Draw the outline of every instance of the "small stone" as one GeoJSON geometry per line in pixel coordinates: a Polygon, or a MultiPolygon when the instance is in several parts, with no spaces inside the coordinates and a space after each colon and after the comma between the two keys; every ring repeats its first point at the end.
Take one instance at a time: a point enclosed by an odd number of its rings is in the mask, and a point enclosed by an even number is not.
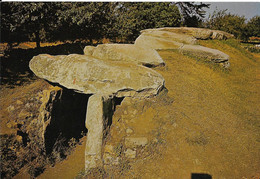
{"type": "Polygon", "coordinates": [[[114,159],[112,164],[115,165],[119,165],[119,157],[118,157],[114,158],[114,159]]]}
{"type": "Polygon", "coordinates": [[[156,138],[152,140],[154,141],[152,142],[158,143],[158,139],[156,138]]]}
{"type": "Polygon", "coordinates": [[[113,150],[113,146],[111,145],[105,145],[104,149],[104,153],[108,153],[113,154],[114,153],[113,150]]]}
{"type": "Polygon", "coordinates": [[[17,123],[13,121],[11,121],[5,125],[7,126],[7,127],[11,129],[12,128],[16,128],[17,127],[17,123]]]}
{"type": "Polygon", "coordinates": [[[7,123],[6,125],[8,128],[12,128],[12,124],[11,123],[7,123]]]}
{"type": "Polygon", "coordinates": [[[127,128],[126,131],[127,134],[129,134],[133,133],[133,130],[129,128],[127,128]]]}
{"type": "Polygon", "coordinates": [[[117,165],[119,164],[119,158],[117,157],[115,158],[110,155],[111,154],[105,153],[103,156],[103,160],[105,165],[110,165],[108,164],[117,165]]]}
{"type": "Polygon", "coordinates": [[[128,137],[126,138],[125,139],[125,145],[128,147],[145,146],[146,144],[147,146],[148,140],[146,137],[128,137]]]}
{"type": "Polygon", "coordinates": [[[112,158],[109,154],[105,153],[103,156],[104,164],[110,164],[112,160],[112,158]]]}
{"type": "Polygon", "coordinates": [[[15,109],[14,106],[10,105],[7,109],[8,112],[11,112],[15,109]]]}
{"type": "Polygon", "coordinates": [[[15,102],[19,105],[22,105],[24,103],[22,101],[18,100],[15,102]]]}
{"type": "Polygon", "coordinates": [[[128,158],[132,158],[132,159],[136,157],[136,151],[131,149],[128,149],[124,152],[126,157],[128,158]]]}
{"type": "Polygon", "coordinates": [[[17,135],[16,138],[16,139],[18,142],[22,142],[22,136],[17,135]]]}
{"type": "Polygon", "coordinates": [[[32,116],[32,114],[26,111],[22,110],[18,115],[19,118],[25,118],[31,116],[32,116]]]}
{"type": "Polygon", "coordinates": [[[27,108],[30,108],[31,107],[31,103],[29,103],[25,104],[26,109],[27,108]]]}

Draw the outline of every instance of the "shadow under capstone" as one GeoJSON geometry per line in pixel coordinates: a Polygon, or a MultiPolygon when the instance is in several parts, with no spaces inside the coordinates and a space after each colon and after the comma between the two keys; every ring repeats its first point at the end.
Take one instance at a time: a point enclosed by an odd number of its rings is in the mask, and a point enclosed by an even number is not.
{"type": "MultiPolygon", "coordinates": [[[[51,113],[51,119],[50,123],[47,127],[44,135],[45,143],[46,155],[51,154],[53,151],[60,152],[61,157],[63,152],[60,148],[64,146],[68,146],[68,142],[69,142],[71,138],[75,138],[78,142],[82,135],[83,134],[87,134],[88,130],[85,125],[89,98],[91,95],[75,92],[59,85],[58,86],[62,88],[62,94],[59,95],[59,97],[55,98],[52,105],[53,105],[51,113]]],[[[112,123],[112,118],[118,104],[119,106],[125,97],[118,98],[114,97],[109,100],[104,101],[103,107],[103,111],[99,112],[101,113],[103,112],[104,118],[103,126],[104,130],[104,138],[108,133],[110,127],[112,123]]],[[[56,84],[50,83],[54,86],[56,84]]]]}
{"type": "Polygon", "coordinates": [[[86,116],[88,99],[90,95],[83,94],[74,92],[74,91],[63,88],[62,93],[59,98],[54,100],[52,105],[53,105],[51,113],[51,120],[49,125],[47,126],[45,134],[45,142],[46,154],[50,154],[59,142],[60,141],[63,143],[59,145],[68,145],[68,143],[71,138],[75,138],[77,141],[81,138],[83,133],[87,133],[87,130],[85,126],[85,120],[86,116]]]}

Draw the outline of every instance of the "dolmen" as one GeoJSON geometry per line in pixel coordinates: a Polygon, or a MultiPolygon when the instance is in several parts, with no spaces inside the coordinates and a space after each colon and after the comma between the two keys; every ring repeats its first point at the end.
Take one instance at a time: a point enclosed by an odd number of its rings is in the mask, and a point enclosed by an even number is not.
{"type": "MultiPolygon", "coordinates": [[[[69,55],[61,55],[53,56],[46,54],[42,54],[32,58],[29,65],[34,74],[41,78],[45,79],[50,82],[55,83],[79,93],[89,94],[91,95],[88,101],[86,120],[86,128],[88,129],[85,153],[85,170],[87,171],[98,166],[102,166],[103,164],[102,155],[103,135],[108,118],[107,111],[113,109],[109,107],[115,97],[119,98],[123,97],[146,98],[156,96],[164,87],[164,79],[160,74],[153,70],[144,66],[139,65],[138,58],[136,59],[136,63],[124,61],[103,60],[95,58],[93,56],[73,54],[69,55]]],[[[158,61],[155,63],[146,62],[145,65],[153,65],[163,63],[158,55],[156,57],[158,61]]],[[[145,63],[142,60],[140,64],[145,63]]],[[[157,54],[156,50],[153,54],[157,54]]]]}
{"type": "Polygon", "coordinates": [[[222,31],[214,30],[199,28],[177,27],[176,28],[166,27],[167,28],[148,29],[141,31],[141,35],[135,40],[135,45],[142,47],[145,47],[157,50],[176,50],[185,55],[193,56],[196,58],[202,58],[210,61],[216,63],[222,64],[224,68],[228,68],[230,66],[229,59],[228,55],[218,50],[202,46],[197,44],[197,40],[224,40],[229,39],[235,37],[233,35],[222,31]]]}
{"type": "Polygon", "coordinates": [[[96,46],[86,46],[84,50],[84,55],[75,54],[54,56],[47,54],[43,54],[33,57],[30,62],[29,66],[35,75],[48,81],[83,94],[91,95],[88,101],[86,119],[86,128],[88,129],[85,153],[85,171],[103,165],[102,154],[102,149],[105,127],[104,123],[108,120],[107,111],[114,110],[109,107],[114,98],[128,97],[139,98],[147,98],[155,96],[164,88],[165,79],[159,73],[151,68],[166,65],[156,50],[176,50],[185,55],[194,55],[195,57],[204,58],[217,63],[222,63],[224,67],[229,67],[229,56],[218,50],[205,47],[196,44],[198,39],[217,39],[222,40],[234,37],[233,35],[220,31],[196,28],[160,28],[158,29],[149,29],[141,31],[141,35],[136,40],[134,44],[103,44],[96,46]]]}

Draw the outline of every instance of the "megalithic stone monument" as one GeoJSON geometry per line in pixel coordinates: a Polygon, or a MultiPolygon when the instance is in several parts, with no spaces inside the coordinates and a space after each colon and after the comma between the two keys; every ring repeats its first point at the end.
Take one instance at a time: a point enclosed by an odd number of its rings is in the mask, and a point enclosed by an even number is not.
{"type": "Polygon", "coordinates": [[[102,152],[103,134],[106,121],[106,117],[104,109],[106,109],[106,104],[112,103],[113,97],[133,97],[144,98],[157,95],[164,86],[164,79],[160,74],[153,70],[146,67],[124,62],[103,61],[90,56],[73,54],[68,56],[64,55],[52,56],[47,54],[43,54],[34,57],[30,62],[30,69],[39,77],[47,80],[53,83],[57,83],[66,88],[71,89],[79,93],[92,94],[88,101],[86,119],[86,126],[88,130],[85,154],[85,167],[86,171],[94,167],[102,166],[102,152]]]}
{"type": "Polygon", "coordinates": [[[84,52],[85,55],[79,55],[75,54],[54,56],[46,54],[43,54],[33,57],[29,65],[31,70],[39,77],[80,93],[91,95],[88,101],[86,119],[86,126],[88,130],[85,154],[85,171],[103,165],[102,154],[102,146],[106,121],[108,120],[107,112],[113,110],[113,99],[117,97],[130,97],[143,98],[155,96],[164,88],[164,78],[157,72],[147,67],[165,66],[164,62],[156,50],[176,50],[181,53],[193,56],[196,58],[203,58],[212,62],[223,64],[224,67],[229,67],[229,56],[219,50],[208,48],[197,44],[197,40],[217,39],[221,40],[235,37],[225,32],[215,30],[196,28],[188,28],[183,27],[179,28],[168,28],[148,29],[141,31],[141,35],[136,39],[135,44],[103,44],[96,47],[90,46],[85,47],[84,52]]]}

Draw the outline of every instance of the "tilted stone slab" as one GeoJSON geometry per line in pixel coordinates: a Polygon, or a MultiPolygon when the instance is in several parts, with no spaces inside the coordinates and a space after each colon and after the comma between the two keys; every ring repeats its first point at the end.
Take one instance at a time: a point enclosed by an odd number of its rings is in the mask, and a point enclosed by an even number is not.
{"type": "Polygon", "coordinates": [[[229,57],[228,55],[218,50],[209,48],[199,45],[184,45],[178,50],[181,52],[185,54],[190,55],[201,58],[208,59],[214,62],[219,63],[225,62],[228,61],[229,57]]]}
{"type": "Polygon", "coordinates": [[[149,97],[157,94],[164,85],[164,78],[160,74],[153,70],[146,67],[136,65],[127,63],[107,61],[96,59],[90,56],[73,54],[68,56],[64,55],[52,56],[47,54],[44,54],[33,57],[29,64],[30,68],[38,77],[43,78],[51,82],[59,84],[69,89],[73,89],[76,91],[87,94],[101,94],[104,96],[110,95],[120,97],[126,96],[137,97],[149,97]]]}
{"type": "Polygon", "coordinates": [[[163,38],[155,36],[148,35],[144,34],[142,34],[136,39],[135,44],[136,45],[142,47],[150,48],[153,49],[157,50],[170,49],[176,49],[180,48],[183,44],[182,43],[171,40],[168,39],[170,38],[163,38]]]}
{"type": "MultiPolygon", "coordinates": [[[[204,28],[200,28],[184,27],[163,27],[165,28],[150,29],[146,29],[140,32],[143,34],[144,33],[151,33],[154,31],[170,32],[171,33],[179,34],[180,37],[177,38],[182,39],[184,34],[185,35],[192,37],[196,39],[206,40],[213,39],[223,40],[227,39],[234,38],[234,35],[223,31],[217,30],[208,29],[204,28]]],[[[188,43],[191,44],[193,43],[188,43]]]]}
{"type": "Polygon", "coordinates": [[[148,48],[143,48],[139,46],[136,46],[132,44],[101,44],[94,48],[90,46],[86,46],[84,50],[84,54],[93,56],[95,58],[104,60],[109,61],[115,61],[126,62],[141,65],[153,67],[157,66],[161,66],[165,65],[163,60],[160,56],[155,50],[148,48]]]}
{"type": "Polygon", "coordinates": [[[199,28],[190,28],[183,27],[179,28],[167,28],[151,29],[143,30],[141,35],[135,40],[135,45],[153,49],[158,50],[167,50],[171,49],[173,50],[177,50],[185,55],[192,55],[196,57],[207,59],[213,62],[218,63],[223,63],[223,67],[229,67],[229,62],[228,64],[229,57],[228,55],[218,50],[205,47],[196,44],[196,39],[210,39],[217,38],[222,39],[231,38],[234,36],[225,32],[199,28]]]}
{"type": "MultiPolygon", "coordinates": [[[[196,38],[188,34],[185,34],[172,32],[168,30],[164,30],[164,28],[161,28],[157,29],[149,29],[141,31],[142,32],[140,36],[135,40],[135,44],[138,45],[142,42],[139,41],[141,41],[139,37],[142,36],[144,36],[149,39],[149,38],[153,37],[154,39],[158,38],[172,42],[173,42],[178,46],[182,44],[195,44],[196,42],[196,38]]],[[[141,40],[145,40],[147,39],[143,39],[141,40]]]]}

